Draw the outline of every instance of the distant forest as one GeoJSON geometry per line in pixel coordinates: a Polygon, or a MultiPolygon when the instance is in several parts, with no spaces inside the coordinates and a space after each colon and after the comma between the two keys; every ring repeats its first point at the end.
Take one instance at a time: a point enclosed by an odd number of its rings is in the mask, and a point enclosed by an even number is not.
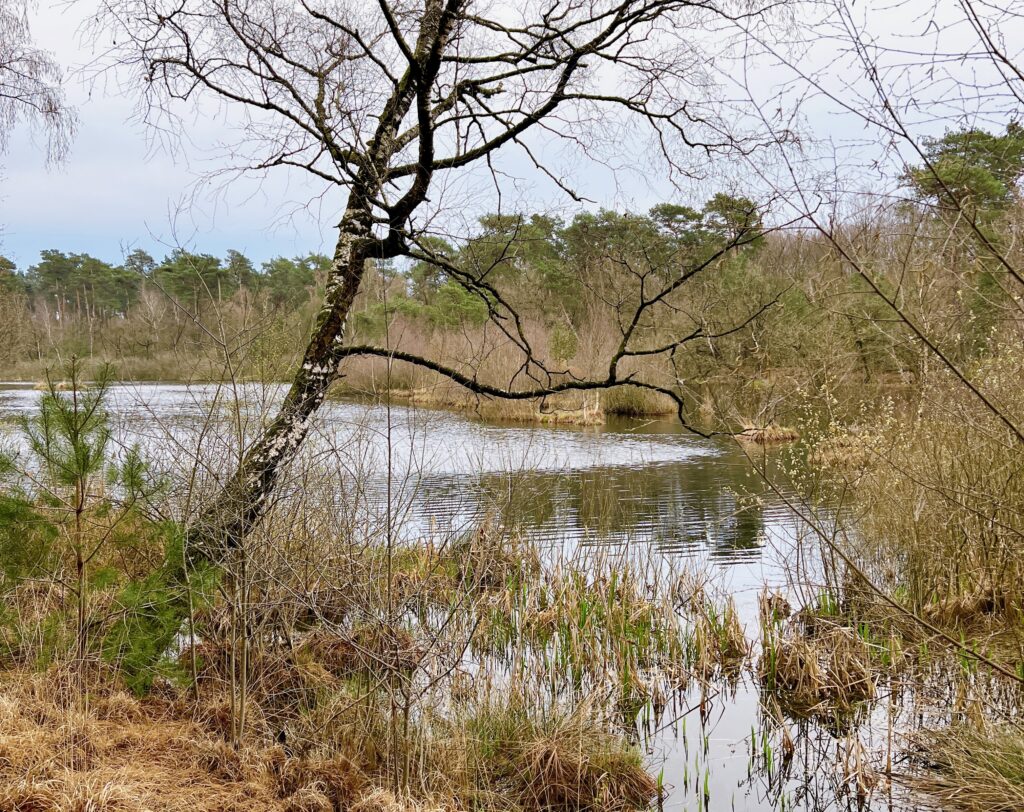
{"type": "MultiPolygon", "coordinates": [[[[39,262],[22,269],[0,255],[0,290],[23,297],[29,306],[58,320],[74,317],[105,320],[126,317],[150,289],[161,292],[196,313],[204,303],[225,302],[242,292],[263,296],[272,305],[293,307],[307,300],[329,271],[330,257],[315,253],[293,258],[277,257],[258,265],[238,250],[229,250],[224,258],[179,248],[158,261],[146,251],[136,248],[117,265],[84,253],[67,253],[53,249],[41,250],[39,262]]],[[[460,249],[439,238],[428,238],[424,247],[478,277],[504,281],[530,267],[544,291],[558,294],[562,304],[586,280],[577,278],[576,270],[592,263],[595,252],[609,253],[641,240],[648,244],[661,243],[657,248],[667,261],[670,253],[676,262],[710,244],[718,244],[759,216],[751,200],[718,194],[701,210],[669,204],[656,206],[646,215],[606,211],[578,214],[570,222],[544,215],[489,215],[481,218],[479,234],[460,249]]],[[[458,285],[449,285],[448,274],[438,265],[423,262],[412,265],[406,274],[409,297],[427,307],[443,304],[443,312],[431,313],[443,321],[450,321],[458,285]]]]}
{"type": "Polygon", "coordinates": [[[230,250],[224,258],[177,249],[159,261],[140,248],[129,253],[121,264],[113,264],[85,253],[69,253],[47,248],[40,252],[40,262],[21,269],[4,256],[0,256],[0,285],[5,293],[23,296],[33,310],[45,313],[58,320],[74,317],[100,319],[125,318],[149,290],[167,294],[185,306],[197,311],[203,301],[227,301],[242,291],[265,294],[274,304],[287,305],[304,299],[329,267],[329,258],[316,254],[290,259],[279,257],[263,263],[258,269],[242,252],[230,250]]]}
{"type": "MultiPolygon", "coordinates": [[[[643,214],[606,211],[578,213],[569,221],[544,214],[491,214],[480,218],[475,235],[457,245],[438,236],[422,237],[419,252],[425,258],[400,265],[369,260],[365,282],[353,312],[352,328],[365,339],[377,340],[397,324],[412,325],[431,342],[440,334],[484,329],[498,285],[535,331],[543,335],[551,356],[563,362],[574,359],[586,329],[596,324],[610,329],[608,304],[643,273],[654,274],[700,262],[742,233],[743,243],[716,274],[717,284],[727,283],[753,295],[766,286],[753,284],[760,273],[747,265],[764,245],[761,215],[750,199],[717,194],[700,209],[664,203],[643,214]]],[[[180,377],[174,354],[191,353],[208,338],[211,324],[221,324],[248,356],[295,347],[313,320],[332,261],[323,254],[274,258],[260,264],[234,249],[223,258],[178,248],[159,261],[144,250],[133,250],[119,265],[82,253],[51,250],[42,251],[38,262],[22,269],[0,256],[0,304],[4,323],[0,359],[8,375],[39,375],[44,365],[72,355],[99,360],[116,359],[125,374],[156,378],[180,377]],[[160,363],[135,364],[139,358],[160,363]]]]}

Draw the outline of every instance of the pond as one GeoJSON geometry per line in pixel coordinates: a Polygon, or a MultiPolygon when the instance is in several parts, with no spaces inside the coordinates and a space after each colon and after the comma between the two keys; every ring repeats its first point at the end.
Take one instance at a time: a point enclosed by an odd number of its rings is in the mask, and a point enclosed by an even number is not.
{"type": "MultiPolygon", "coordinates": [[[[789,506],[797,497],[783,486],[767,488],[745,452],[730,440],[706,439],[684,431],[672,420],[615,420],[596,428],[496,425],[451,412],[331,400],[322,408],[305,453],[336,456],[343,467],[360,470],[368,511],[380,510],[388,499],[401,504],[399,532],[413,538],[436,532],[458,532],[496,511],[506,524],[554,546],[633,546],[700,571],[719,591],[733,595],[749,636],[756,637],[758,595],[768,585],[785,591],[787,567],[804,528],[789,506]]],[[[692,691],[677,708],[670,707],[644,741],[653,771],[670,787],[662,805],[667,809],[751,810],[916,809],[914,802],[880,790],[860,801],[847,771],[854,748],[865,748],[876,761],[892,741],[885,709],[855,730],[835,731],[806,722],[794,723],[795,754],[782,778],[771,754],[780,747],[778,732],[763,735],[760,693],[748,676],[733,687],[703,697],[692,691]]],[[[244,434],[252,432],[280,398],[280,389],[244,385],[235,392],[211,385],[135,384],[114,386],[109,403],[120,443],[140,442],[152,454],[179,461],[196,454],[194,426],[216,413],[244,434]],[[231,413],[235,394],[246,404],[241,412],[231,413]]],[[[8,419],[36,411],[41,394],[27,383],[0,386],[0,417],[8,419]]],[[[774,454],[759,452],[760,462],[775,465],[774,454]]]]}

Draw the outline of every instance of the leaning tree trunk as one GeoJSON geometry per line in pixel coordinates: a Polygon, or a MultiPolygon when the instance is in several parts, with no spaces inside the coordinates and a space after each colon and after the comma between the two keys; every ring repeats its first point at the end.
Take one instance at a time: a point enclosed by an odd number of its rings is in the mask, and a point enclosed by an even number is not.
{"type": "Polygon", "coordinates": [[[194,561],[221,562],[228,551],[238,546],[260,517],[282,469],[294,457],[307,433],[312,417],[323,401],[329,386],[336,379],[342,354],[345,326],[364,271],[366,238],[369,234],[369,211],[364,208],[354,208],[350,205],[339,227],[339,235],[322,306],[302,360],[278,413],[259,439],[247,452],[237,471],[216,496],[207,503],[189,531],[190,543],[189,558],[194,561]]]}
{"type": "Polygon", "coordinates": [[[399,232],[400,226],[425,199],[433,171],[433,124],[430,107],[430,91],[441,67],[444,51],[463,0],[427,0],[410,65],[382,109],[377,128],[364,153],[359,176],[350,188],[348,207],[343,216],[324,303],[303,358],[278,415],[246,455],[236,475],[204,510],[198,523],[190,529],[192,556],[219,563],[229,549],[236,547],[259,519],[283,467],[294,457],[308,431],[310,420],[337,376],[343,350],[345,324],[362,278],[365,262],[381,241],[372,238],[372,201],[379,198],[382,185],[387,179],[386,169],[401,146],[398,139],[399,128],[415,101],[418,123],[417,167],[408,190],[389,208],[391,239],[399,232]]]}

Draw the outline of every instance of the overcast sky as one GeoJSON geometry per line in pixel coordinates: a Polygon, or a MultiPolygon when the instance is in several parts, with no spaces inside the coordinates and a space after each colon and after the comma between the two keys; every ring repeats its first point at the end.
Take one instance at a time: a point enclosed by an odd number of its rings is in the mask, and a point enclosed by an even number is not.
{"type": "MultiPolygon", "coordinates": [[[[158,257],[179,245],[222,256],[229,248],[242,251],[258,262],[274,256],[333,250],[337,200],[306,206],[320,190],[299,174],[278,173],[261,180],[235,180],[228,186],[197,186],[197,182],[217,165],[207,147],[216,142],[223,123],[214,115],[192,116],[185,131],[190,143],[182,143],[172,152],[134,118],[136,100],[109,82],[97,82],[89,68],[106,44],[83,41],[82,28],[90,4],[41,1],[33,15],[32,32],[37,45],[51,52],[66,69],[66,93],[80,120],[69,159],[59,167],[46,167],[42,148],[26,125],[15,130],[7,156],[0,156],[0,251],[23,269],[37,260],[39,251],[47,248],[90,253],[113,262],[139,246],[158,257]]],[[[622,175],[616,181],[591,179],[602,205],[647,207],[675,193],[656,178],[640,179],[622,175]]],[[[509,188],[509,194],[530,197],[529,190],[509,188]]]]}
{"type": "MultiPolygon", "coordinates": [[[[0,251],[23,269],[37,260],[41,248],[86,252],[114,262],[134,248],[144,248],[159,257],[178,244],[222,256],[229,248],[240,250],[258,262],[276,255],[293,255],[316,251],[331,252],[337,200],[329,201],[329,207],[294,208],[295,201],[308,201],[317,191],[301,177],[280,175],[261,182],[237,181],[225,191],[194,193],[197,179],[212,168],[208,154],[199,145],[214,144],[223,125],[214,115],[193,116],[186,128],[191,145],[173,153],[152,141],[152,134],[132,118],[134,100],[103,84],[88,81],[81,70],[106,43],[82,43],[81,28],[89,3],[54,4],[41,0],[32,20],[34,39],[68,69],[67,94],[79,117],[79,130],[66,164],[47,169],[42,150],[24,125],[14,132],[7,155],[0,156],[0,251]]],[[[600,205],[642,208],[681,196],[657,173],[593,175],[580,179],[600,205]]],[[[861,124],[838,115],[834,104],[807,104],[802,125],[829,145],[858,144],[862,164],[872,157],[871,135],[861,124]]],[[[917,12],[932,8],[929,0],[895,9],[881,1],[859,5],[865,20],[877,30],[897,37],[925,35],[932,29],[917,12]]],[[[755,73],[752,80],[762,97],[770,97],[776,85],[792,78],[791,72],[768,67],[755,73]]],[[[531,205],[544,205],[543,189],[510,185],[510,192],[531,205]]],[[[717,189],[707,182],[688,190],[693,203],[717,189]]],[[[722,186],[744,179],[743,167],[734,167],[735,172],[722,174],[722,186]]],[[[636,145],[622,144],[626,153],[636,145]]]]}
{"type": "MultiPolygon", "coordinates": [[[[90,81],[80,69],[93,59],[94,47],[82,45],[80,31],[87,4],[53,4],[42,0],[32,22],[35,43],[51,52],[68,69],[67,96],[79,115],[79,128],[68,161],[56,168],[45,167],[43,151],[25,125],[16,130],[7,155],[0,157],[3,178],[0,188],[0,252],[24,268],[36,260],[41,249],[49,248],[90,253],[112,261],[138,246],[160,257],[178,243],[221,256],[231,247],[262,260],[277,254],[292,255],[324,249],[331,241],[327,223],[317,223],[320,212],[308,212],[289,218],[279,202],[283,199],[305,200],[307,190],[288,188],[285,178],[262,184],[239,182],[225,194],[192,195],[196,180],[208,169],[203,151],[186,147],[175,155],[153,142],[153,135],[133,119],[134,100],[101,83],[90,81]]],[[[195,142],[209,143],[217,136],[218,121],[203,117],[189,122],[189,134],[195,142]]]]}

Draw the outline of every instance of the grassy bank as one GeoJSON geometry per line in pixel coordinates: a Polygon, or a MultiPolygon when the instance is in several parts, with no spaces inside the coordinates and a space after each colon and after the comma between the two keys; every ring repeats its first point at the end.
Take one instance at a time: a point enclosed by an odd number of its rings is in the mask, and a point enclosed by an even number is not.
{"type": "MultiPolygon", "coordinates": [[[[861,422],[800,425],[803,441],[784,456],[814,463],[788,473],[807,490],[796,508],[810,517],[783,560],[793,567],[786,590],[763,592],[757,622],[740,618],[734,603],[689,571],[645,548],[549,549],[490,518],[468,528],[400,539],[392,528],[400,503],[375,506],[359,471],[318,456],[289,471],[289,486],[247,542],[219,567],[168,580],[182,558],[180,517],[211,484],[171,459],[162,472],[107,448],[102,409],[53,390],[48,420],[27,425],[37,463],[20,477],[10,464],[2,506],[0,657],[6,683],[0,699],[0,778],[9,808],[142,808],[176,782],[193,782],[175,800],[193,808],[611,810],[643,809],[672,789],[639,744],[678,714],[704,717],[710,702],[746,684],[759,694],[758,727],[750,731],[750,770],[773,786],[799,780],[801,736],[835,735],[847,742],[842,786],[868,801],[887,784],[899,784],[969,811],[1012,809],[1020,775],[1008,768],[1018,743],[1012,721],[1020,700],[1019,492],[1021,454],[999,423],[943,373],[928,377],[918,403],[863,413],[861,422]],[[76,407],[93,414],[76,441],[105,450],[51,460],[46,455],[67,452],[58,429],[76,407]],[[973,755],[987,745],[1006,755],[979,767],[973,755]],[[337,493],[348,493],[366,512],[337,507],[337,493]],[[862,742],[885,734],[887,747],[870,750],[862,742]]],[[[1016,419],[1018,356],[1009,348],[972,370],[1016,419]]],[[[806,770],[839,769],[838,755],[824,750],[806,770]]],[[[194,432],[228,431],[230,426],[209,424],[194,432]]]]}
{"type": "Polygon", "coordinates": [[[662,789],[636,741],[637,723],[654,726],[666,707],[690,687],[733,677],[748,653],[733,613],[657,560],[628,551],[546,549],[487,518],[470,529],[399,540],[386,523],[353,524],[351,514],[331,508],[334,493],[360,487],[350,472],[308,467],[243,546],[218,567],[182,568],[184,541],[177,522],[153,518],[190,504],[183,483],[195,476],[174,466],[162,475],[138,457],[111,452],[101,386],[44,392],[42,414],[22,428],[36,463],[20,475],[13,460],[2,501],[0,653],[4,681],[0,696],[0,809],[250,809],[299,810],[380,809],[631,810],[648,808],[662,789]]]}
{"type": "Polygon", "coordinates": [[[5,755],[0,771],[0,808],[14,810],[260,810],[315,812],[322,810],[415,810],[464,808],[519,809],[643,809],[656,794],[655,780],[646,772],[639,752],[584,713],[537,721],[531,713],[506,705],[476,709],[431,742],[418,757],[430,760],[430,791],[389,789],[390,777],[366,767],[366,751],[355,752],[355,762],[341,753],[297,755],[289,744],[251,739],[237,749],[225,743],[223,725],[227,711],[223,699],[206,693],[199,699],[151,696],[140,699],[115,689],[95,689],[84,709],[73,695],[59,695],[58,686],[67,675],[52,670],[41,674],[5,673],[0,700],[0,748],[5,755]]]}
{"type": "Polygon", "coordinates": [[[512,400],[480,396],[449,382],[441,381],[414,389],[388,388],[371,379],[360,381],[348,375],[335,390],[340,396],[369,397],[377,401],[387,398],[397,403],[469,413],[480,419],[497,422],[590,426],[603,424],[608,417],[629,417],[634,418],[675,416],[677,409],[672,399],[658,393],[624,387],[602,391],[575,393],[562,393],[544,398],[512,400]]]}

